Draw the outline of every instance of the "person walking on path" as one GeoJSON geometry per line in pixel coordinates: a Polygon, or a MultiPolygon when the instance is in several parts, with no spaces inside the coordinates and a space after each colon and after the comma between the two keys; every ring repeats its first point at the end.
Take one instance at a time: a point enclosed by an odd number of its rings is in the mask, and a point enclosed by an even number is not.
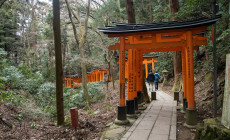
{"type": "Polygon", "coordinates": [[[147,79],[148,84],[149,82],[149,92],[150,90],[150,84],[152,87],[152,92],[153,90],[153,86],[155,78],[154,72],[153,74],[151,70],[148,74],[147,79]]]}
{"type": "Polygon", "coordinates": [[[154,74],[155,80],[154,79],[155,85],[155,90],[158,90],[158,84],[160,77],[160,76],[157,72],[154,74]]]}

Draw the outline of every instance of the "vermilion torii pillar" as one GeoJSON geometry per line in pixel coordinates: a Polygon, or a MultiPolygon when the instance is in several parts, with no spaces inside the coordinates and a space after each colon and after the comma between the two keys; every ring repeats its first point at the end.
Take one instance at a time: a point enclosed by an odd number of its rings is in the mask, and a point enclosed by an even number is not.
{"type": "Polygon", "coordinates": [[[186,64],[186,68],[187,72],[186,75],[186,85],[187,93],[188,107],[186,111],[186,124],[189,125],[196,125],[197,123],[197,112],[195,104],[194,87],[194,72],[193,55],[193,38],[192,31],[187,31],[186,34],[186,42],[187,46],[185,48],[186,64]]]}
{"type": "Polygon", "coordinates": [[[119,103],[117,115],[117,121],[116,119],[115,123],[120,124],[126,124],[130,122],[127,119],[127,108],[125,102],[125,39],[124,37],[120,37],[119,55],[119,83],[120,81],[119,86],[119,103]]]}
{"type": "Polygon", "coordinates": [[[135,68],[135,64],[134,60],[135,54],[133,49],[129,49],[131,50],[128,50],[128,76],[127,97],[126,103],[127,107],[127,114],[129,115],[133,115],[135,114],[135,110],[134,93],[135,92],[134,89],[135,80],[134,78],[135,74],[134,76],[135,68]]]}
{"type": "Polygon", "coordinates": [[[135,99],[135,110],[138,110],[138,103],[142,102],[141,101],[141,97],[143,93],[143,56],[142,58],[143,54],[141,50],[137,50],[136,60],[137,64],[136,65],[137,79],[136,84],[137,82],[137,97],[135,99]]]}

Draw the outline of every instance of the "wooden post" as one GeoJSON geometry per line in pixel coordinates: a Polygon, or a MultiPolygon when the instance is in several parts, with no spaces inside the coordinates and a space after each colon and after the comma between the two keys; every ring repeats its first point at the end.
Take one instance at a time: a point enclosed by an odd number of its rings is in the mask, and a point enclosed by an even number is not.
{"type": "Polygon", "coordinates": [[[140,68],[142,65],[141,64],[143,63],[140,63],[140,58],[141,60],[140,56],[141,58],[140,54],[141,54],[140,50],[137,50],[136,61],[136,65],[137,79],[137,91],[141,91],[141,87],[140,86],[141,82],[139,81],[143,80],[141,78],[141,73],[140,68]]]}
{"type": "Polygon", "coordinates": [[[152,58],[152,71],[154,71],[155,67],[154,62],[154,58],[152,58]]]}
{"type": "Polygon", "coordinates": [[[189,84],[188,89],[188,108],[191,109],[195,109],[195,105],[194,90],[194,73],[193,56],[193,50],[192,46],[193,48],[192,39],[192,33],[191,31],[187,31],[186,35],[187,37],[187,57],[188,61],[186,62],[188,62],[186,66],[187,66],[187,70],[188,74],[187,72],[188,86],[189,84]]]}
{"type": "Polygon", "coordinates": [[[96,71],[94,71],[94,82],[96,82],[96,71]]]}
{"type": "Polygon", "coordinates": [[[140,91],[143,92],[143,53],[141,49],[140,51],[140,80],[141,78],[140,83],[140,91]]]}
{"type": "Polygon", "coordinates": [[[134,94],[135,94],[134,87],[135,82],[134,78],[134,74],[135,70],[134,71],[135,64],[134,60],[135,54],[133,49],[129,49],[128,52],[128,85],[126,105],[127,105],[127,114],[132,115],[136,114],[135,113],[135,109],[134,94]]]}
{"type": "Polygon", "coordinates": [[[186,42],[187,46],[186,51],[186,55],[187,59],[186,63],[186,67],[187,73],[186,71],[187,87],[186,85],[187,90],[186,97],[187,95],[188,104],[188,108],[186,110],[186,124],[190,126],[195,126],[197,123],[197,113],[195,104],[194,89],[194,73],[193,56],[193,40],[192,33],[191,31],[187,31],[186,34],[186,42]]]}
{"type": "Polygon", "coordinates": [[[104,76],[105,72],[103,70],[102,75],[102,81],[104,81],[104,76]]]}
{"type": "Polygon", "coordinates": [[[71,119],[72,127],[76,128],[77,126],[78,128],[78,112],[77,108],[73,107],[75,108],[70,108],[71,119]]]}
{"type": "Polygon", "coordinates": [[[127,109],[125,105],[125,39],[124,37],[120,37],[119,55],[120,58],[119,59],[119,84],[120,82],[119,89],[119,105],[118,107],[117,120],[119,120],[114,122],[118,124],[121,122],[122,122],[122,124],[130,123],[129,122],[127,119],[126,112],[127,114],[127,109]]]}
{"type": "Polygon", "coordinates": [[[133,52],[133,65],[134,63],[133,68],[134,79],[133,82],[134,87],[133,100],[136,96],[137,98],[137,49],[134,49],[133,52]]]}
{"type": "Polygon", "coordinates": [[[120,46],[119,57],[120,55],[119,61],[120,65],[119,66],[119,81],[120,79],[119,94],[120,92],[119,99],[120,97],[119,104],[121,106],[125,106],[125,39],[124,37],[120,37],[120,46]]]}
{"type": "Polygon", "coordinates": [[[128,79],[128,70],[129,72],[128,67],[128,61],[126,61],[125,64],[125,78],[128,79]]]}
{"type": "Polygon", "coordinates": [[[145,64],[145,69],[146,77],[147,79],[148,71],[148,64],[147,59],[144,59],[143,62],[144,66],[145,64]]]}
{"type": "Polygon", "coordinates": [[[183,101],[183,110],[185,111],[187,107],[187,81],[186,78],[187,80],[186,75],[187,75],[186,64],[187,59],[186,58],[187,54],[186,56],[187,52],[186,54],[186,46],[183,46],[182,49],[182,70],[183,78],[182,76],[183,80],[183,90],[184,94],[183,101]]]}
{"type": "Polygon", "coordinates": [[[133,51],[134,50],[130,49],[128,51],[128,86],[127,86],[128,88],[127,93],[128,91],[127,96],[127,100],[133,100],[134,96],[133,98],[134,90],[134,81],[133,66],[134,66],[133,61],[133,51]]]}

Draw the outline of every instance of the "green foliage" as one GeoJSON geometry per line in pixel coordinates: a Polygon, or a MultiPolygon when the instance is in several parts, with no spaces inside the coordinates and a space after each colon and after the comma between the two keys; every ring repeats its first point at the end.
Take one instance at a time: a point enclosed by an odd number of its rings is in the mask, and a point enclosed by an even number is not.
{"type": "Polygon", "coordinates": [[[97,114],[101,111],[97,110],[96,111],[92,111],[88,112],[89,116],[91,114],[97,114]]]}
{"type": "Polygon", "coordinates": [[[206,12],[207,14],[211,14],[211,0],[187,0],[185,1],[181,1],[180,4],[180,9],[175,15],[177,19],[182,20],[191,19],[203,16],[202,13],[202,12],[206,12]]]}
{"type": "Polygon", "coordinates": [[[4,48],[8,53],[13,53],[17,46],[18,48],[19,46],[19,37],[16,33],[18,29],[18,25],[16,21],[19,19],[18,12],[17,14],[18,5],[13,1],[6,1],[2,7],[1,6],[0,13],[0,41],[0,48],[4,48]]]}
{"type": "Polygon", "coordinates": [[[10,86],[11,88],[24,89],[24,90],[34,94],[37,92],[38,88],[43,81],[44,80],[42,76],[39,72],[34,73],[33,76],[28,76],[24,75],[25,71],[24,69],[21,70],[14,66],[7,66],[9,67],[4,67],[0,76],[4,77],[6,83],[7,82],[10,86]]]}
{"type": "Polygon", "coordinates": [[[169,75],[172,74],[173,74],[173,53],[171,52],[167,52],[169,53],[158,53],[160,54],[158,58],[157,57],[158,62],[156,63],[155,64],[155,71],[156,71],[161,74],[162,74],[162,72],[165,68],[168,72],[169,70],[169,75]]]}
{"type": "Polygon", "coordinates": [[[126,14],[124,10],[123,12],[119,10],[119,8],[117,4],[114,0],[110,0],[106,2],[98,9],[97,10],[94,16],[95,17],[94,22],[94,26],[97,27],[104,27],[108,25],[112,25],[112,22],[115,21],[119,21],[121,19],[125,19],[123,18],[127,15],[126,14]]]}
{"type": "Polygon", "coordinates": [[[38,88],[38,93],[35,95],[34,96],[35,100],[36,98],[37,105],[39,105],[42,109],[45,112],[49,114],[53,117],[56,116],[56,105],[55,107],[56,103],[55,88],[56,90],[55,85],[56,84],[48,82],[43,84],[38,88]]]}
{"type": "Polygon", "coordinates": [[[19,114],[15,117],[20,121],[21,121],[23,117],[23,115],[21,114],[19,114]]]}
{"type": "MultiPolygon", "coordinates": [[[[46,112],[51,118],[56,117],[56,103],[55,84],[53,83],[48,82],[41,85],[38,90],[38,94],[34,95],[35,100],[36,98],[37,105],[39,105],[45,113],[46,112]]],[[[82,108],[86,106],[86,102],[84,100],[84,96],[83,89],[84,88],[80,87],[76,89],[64,88],[64,107],[65,113],[68,113],[70,108],[75,107],[82,108]]],[[[88,91],[91,99],[96,100],[101,100],[103,95],[102,92],[102,88],[100,84],[101,83],[91,83],[89,84],[88,85],[88,91]]]]}

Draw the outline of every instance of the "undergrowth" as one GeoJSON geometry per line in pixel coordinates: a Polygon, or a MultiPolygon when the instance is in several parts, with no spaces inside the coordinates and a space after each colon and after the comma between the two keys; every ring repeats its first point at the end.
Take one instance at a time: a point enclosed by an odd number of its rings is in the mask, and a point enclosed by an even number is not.
{"type": "MultiPolygon", "coordinates": [[[[34,114],[35,113],[41,113],[51,118],[56,118],[56,87],[54,83],[49,82],[45,82],[46,80],[42,74],[38,71],[32,74],[29,69],[25,64],[21,64],[17,67],[8,62],[6,58],[6,52],[0,49],[0,59],[1,57],[0,63],[1,67],[0,68],[0,102],[7,104],[11,104],[23,107],[28,107],[35,106],[40,108],[39,110],[35,110],[34,114]]],[[[69,109],[73,107],[83,108],[86,107],[86,103],[84,97],[83,89],[80,85],[80,87],[76,89],[65,88],[63,89],[64,103],[64,107],[65,115],[69,115],[69,109]]],[[[96,83],[88,83],[88,90],[91,100],[94,101],[94,100],[99,101],[103,98],[101,82],[96,83]]]]}

